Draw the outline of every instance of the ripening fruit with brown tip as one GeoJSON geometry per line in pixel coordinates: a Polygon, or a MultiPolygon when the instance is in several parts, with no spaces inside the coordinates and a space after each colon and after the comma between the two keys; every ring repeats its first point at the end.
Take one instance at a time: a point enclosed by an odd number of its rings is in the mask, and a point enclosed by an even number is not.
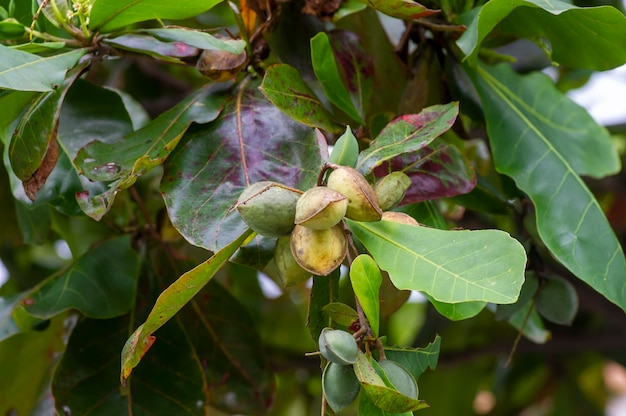
{"type": "Polygon", "coordinates": [[[368,222],[379,221],[382,215],[382,211],[379,205],[378,199],[375,191],[362,174],[353,168],[345,166],[338,166],[328,175],[327,186],[347,196],[348,200],[348,205],[346,213],[346,217],[354,220],[368,222]]]}
{"type": "Polygon", "coordinates": [[[316,186],[306,191],[299,199],[296,207],[295,224],[301,225],[311,229],[320,230],[326,229],[338,224],[345,215],[348,205],[348,198],[339,192],[324,186],[316,186]]]}
{"type": "Polygon", "coordinates": [[[291,250],[294,257],[301,267],[315,275],[321,276],[325,276],[329,274],[341,264],[347,253],[347,240],[345,232],[340,224],[323,230],[314,230],[300,225],[296,225],[291,234],[291,250]]]}

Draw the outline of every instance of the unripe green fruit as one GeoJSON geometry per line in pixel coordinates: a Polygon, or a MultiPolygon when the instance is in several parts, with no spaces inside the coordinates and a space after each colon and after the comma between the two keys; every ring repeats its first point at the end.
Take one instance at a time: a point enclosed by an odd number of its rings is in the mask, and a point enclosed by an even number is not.
{"type": "Polygon", "coordinates": [[[334,363],[341,365],[351,365],[355,363],[357,358],[358,346],[353,336],[348,332],[341,330],[337,330],[330,328],[324,328],[321,332],[318,341],[320,352],[324,358],[334,363]]]}
{"type": "Polygon", "coordinates": [[[371,222],[380,220],[382,213],[375,191],[363,176],[356,169],[345,166],[339,166],[332,171],[328,177],[327,186],[343,194],[348,197],[348,205],[346,213],[346,217],[354,220],[371,222]]]}
{"type": "Polygon", "coordinates": [[[311,272],[304,270],[297,262],[293,256],[290,245],[290,236],[284,236],[277,239],[277,240],[274,252],[274,260],[278,274],[284,286],[286,287],[294,285],[306,280],[311,276],[311,272]]]}
{"type": "Polygon", "coordinates": [[[418,226],[419,224],[414,218],[407,214],[402,212],[388,211],[383,212],[381,220],[385,221],[389,221],[398,223],[418,226]]]}
{"type": "Polygon", "coordinates": [[[302,193],[301,191],[286,186],[278,183],[267,181],[262,181],[253,184],[246,188],[239,197],[236,207],[244,221],[248,226],[259,234],[271,238],[275,238],[287,235],[292,231],[294,224],[296,205],[302,193]]]}
{"type": "Polygon", "coordinates": [[[297,202],[295,218],[295,224],[301,225],[311,229],[320,230],[329,228],[337,224],[345,216],[348,205],[348,198],[344,195],[334,190],[324,186],[316,186],[306,191],[297,202]]]}
{"type": "Polygon", "coordinates": [[[291,236],[291,250],[294,257],[301,267],[315,275],[321,276],[325,276],[329,274],[339,266],[345,257],[347,252],[347,240],[344,229],[339,225],[323,230],[315,230],[298,225],[296,225],[293,230],[291,236]]]}
{"type": "Polygon", "coordinates": [[[351,365],[346,366],[337,364],[330,361],[325,368],[322,377],[322,387],[326,401],[331,408],[335,413],[339,413],[352,403],[356,398],[360,390],[360,384],[351,365]]]}
{"type": "Polygon", "coordinates": [[[407,175],[400,171],[396,171],[389,174],[384,177],[376,184],[375,189],[378,199],[380,207],[384,212],[392,208],[402,201],[406,192],[411,185],[411,180],[407,175]]]}
{"type": "Polygon", "coordinates": [[[404,395],[413,399],[418,399],[419,392],[417,383],[412,374],[397,362],[385,359],[378,362],[378,363],[383,369],[388,379],[398,391],[404,395]]]}

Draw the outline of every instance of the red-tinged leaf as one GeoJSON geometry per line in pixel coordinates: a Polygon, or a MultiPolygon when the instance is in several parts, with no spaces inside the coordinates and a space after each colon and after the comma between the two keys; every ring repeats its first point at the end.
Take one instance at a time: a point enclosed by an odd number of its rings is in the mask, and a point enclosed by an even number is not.
{"type": "Polygon", "coordinates": [[[200,52],[199,48],[180,42],[165,42],[148,35],[130,33],[111,39],[104,40],[105,43],[115,48],[135,52],[142,53],[156,58],[162,60],[175,63],[184,63],[180,58],[196,57],[200,52]]]}
{"type": "Polygon", "coordinates": [[[351,99],[354,106],[363,118],[367,115],[368,105],[372,91],[375,70],[371,56],[365,50],[358,35],[353,32],[346,30],[334,30],[328,33],[329,38],[339,71],[346,86],[351,99]]]}
{"type": "Polygon", "coordinates": [[[226,105],[219,118],[211,124],[191,128],[181,143],[166,162],[161,187],[172,223],[189,242],[212,251],[221,250],[248,228],[234,208],[234,204],[243,190],[250,184],[264,180],[273,180],[295,188],[307,189],[315,183],[326,149],[325,144],[321,144],[314,130],[294,121],[262,96],[255,84],[246,89],[239,89],[226,105]]]}
{"type": "Polygon", "coordinates": [[[451,128],[458,114],[458,103],[450,103],[443,105],[437,105],[426,108],[418,114],[403,115],[390,122],[380,133],[367,149],[360,153],[356,168],[363,174],[367,174],[383,162],[402,154],[409,153],[422,149],[442,134],[451,128]]]}
{"type": "Polygon", "coordinates": [[[411,178],[411,185],[399,205],[405,205],[432,199],[446,198],[468,193],[475,187],[477,179],[473,168],[455,145],[447,144],[441,144],[428,146],[418,151],[400,155],[382,164],[373,171],[376,176],[381,177],[394,171],[402,171],[411,178]]]}
{"type": "Polygon", "coordinates": [[[144,324],[137,328],[127,341],[122,352],[121,381],[124,385],[133,370],[139,363],[153,343],[152,334],[169,320],[201,290],[223,266],[245,240],[252,234],[252,230],[247,230],[227,246],[213,255],[210,259],[184,274],[161,293],[144,324]]]}
{"type": "Polygon", "coordinates": [[[371,7],[383,13],[395,18],[409,20],[417,19],[433,15],[439,13],[440,10],[429,9],[421,4],[411,0],[359,0],[371,7]]]}

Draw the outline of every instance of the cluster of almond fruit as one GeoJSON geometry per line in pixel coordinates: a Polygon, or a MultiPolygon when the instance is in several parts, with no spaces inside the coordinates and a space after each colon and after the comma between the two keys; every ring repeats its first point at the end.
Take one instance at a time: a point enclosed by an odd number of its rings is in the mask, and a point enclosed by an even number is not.
{"type": "MultiPolygon", "coordinates": [[[[321,332],[318,342],[321,355],[328,360],[322,376],[322,386],[325,398],[328,404],[336,413],[340,412],[353,402],[358,395],[361,387],[360,383],[355,374],[353,366],[357,361],[359,350],[357,343],[352,334],[342,330],[329,328],[324,328],[321,332]]],[[[379,376],[387,380],[388,386],[409,399],[417,400],[419,393],[418,385],[414,377],[407,369],[397,362],[384,358],[374,364],[374,369],[379,376]]]]}
{"type": "MultiPolygon", "coordinates": [[[[312,187],[305,192],[274,182],[264,181],[252,184],[243,191],[238,200],[236,206],[241,216],[248,226],[259,234],[268,237],[277,239],[274,256],[277,271],[286,286],[306,279],[312,275],[325,276],[332,272],[344,261],[348,248],[348,241],[343,221],[344,217],[358,221],[370,222],[385,219],[396,220],[399,213],[387,211],[401,201],[411,183],[410,178],[402,172],[393,172],[380,180],[373,188],[360,172],[352,167],[331,164],[327,166],[332,169],[326,180],[326,184],[312,187]]],[[[417,224],[409,215],[400,220],[417,224]]]]}

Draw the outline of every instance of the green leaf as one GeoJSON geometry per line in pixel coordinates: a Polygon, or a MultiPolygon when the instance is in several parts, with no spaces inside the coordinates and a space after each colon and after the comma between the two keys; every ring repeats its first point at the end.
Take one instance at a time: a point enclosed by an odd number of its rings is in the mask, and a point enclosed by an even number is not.
{"type": "Polygon", "coordinates": [[[616,67],[626,62],[626,45],[623,41],[626,36],[626,17],[617,9],[607,6],[581,8],[562,1],[532,0],[493,0],[484,4],[457,43],[471,65],[476,65],[480,45],[489,34],[496,31],[504,36],[511,35],[533,39],[547,39],[553,60],[567,67],[604,70],[616,67]]]}
{"type": "Polygon", "coordinates": [[[358,142],[349,125],[348,127],[347,125],[345,133],[340,136],[335,143],[329,160],[332,163],[345,166],[355,167],[358,159],[359,151],[359,147],[358,142]]]}
{"type": "Polygon", "coordinates": [[[64,349],[64,339],[67,335],[67,316],[60,316],[51,321],[45,330],[23,332],[1,342],[0,347],[0,389],[0,409],[6,414],[32,415],[37,414],[38,405],[49,383],[51,371],[64,349]]]}
{"type": "Polygon", "coordinates": [[[375,336],[378,337],[379,329],[380,313],[379,292],[382,281],[382,277],[377,264],[369,255],[363,254],[355,258],[350,267],[350,278],[354,292],[360,303],[371,328],[375,336]]]}
{"type": "Polygon", "coordinates": [[[395,18],[409,20],[418,19],[439,13],[439,10],[435,10],[429,9],[421,4],[411,0],[358,0],[383,13],[395,18]]]}
{"type": "Polygon", "coordinates": [[[446,303],[440,302],[434,299],[428,294],[424,294],[439,313],[449,319],[454,321],[466,319],[476,316],[479,313],[485,308],[487,302],[480,302],[476,301],[472,302],[450,303],[446,303]]]}
{"type": "Polygon", "coordinates": [[[288,115],[295,120],[312,127],[316,127],[331,132],[336,132],[340,131],[340,126],[334,122],[331,115],[305,82],[296,68],[286,64],[277,64],[269,66],[265,73],[262,84],[259,88],[266,98],[288,115]]]}
{"type": "Polygon", "coordinates": [[[249,229],[240,236],[221,250],[215,253],[211,258],[185,273],[161,293],[147,319],[128,339],[122,352],[121,382],[125,384],[132,371],[139,363],[144,355],[154,342],[155,338],[152,334],[170,319],[200,291],[226,263],[235,252],[253,232],[249,229]]]}
{"type": "Polygon", "coordinates": [[[545,281],[542,285],[537,295],[535,306],[538,312],[546,319],[552,322],[562,325],[571,325],[577,313],[579,304],[577,294],[575,288],[566,280],[560,277],[553,275],[547,275],[545,281]]]}
{"type": "Polygon", "coordinates": [[[392,281],[397,288],[423,291],[440,302],[453,303],[476,301],[499,303],[511,303],[516,300],[523,282],[526,259],[525,251],[519,242],[511,237],[505,232],[497,230],[459,231],[448,231],[383,221],[375,222],[357,222],[346,219],[347,224],[353,233],[363,244],[382,269],[388,272],[392,281]]]}
{"type": "Polygon", "coordinates": [[[25,297],[25,293],[21,293],[4,297],[0,297],[0,342],[22,331],[12,316],[13,311],[25,297]]]}
{"type": "Polygon", "coordinates": [[[441,342],[441,338],[437,335],[433,341],[423,348],[405,348],[393,346],[385,346],[385,353],[387,358],[400,364],[412,374],[416,380],[429,368],[433,371],[437,366],[441,342]]]}
{"type": "Polygon", "coordinates": [[[327,316],[335,322],[341,325],[348,327],[358,320],[358,315],[356,311],[351,307],[343,303],[337,302],[333,302],[324,306],[322,310],[327,316]]]}
{"type": "Polygon", "coordinates": [[[115,238],[95,246],[83,256],[77,259],[69,269],[59,275],[51,277],[34,289],[24,301],[26,311],[37,317],[45,319],[52,317],[66,310],[75,309],[89,317],[105,319],[121,315],[129,311],[134,298],[139,268],[139,259],[137,254],[131,247],[130,234],[121,237],[115,238]]]}
{"type": "Polygon", "coordinates": [[[134,184],[137,178],[163,163],[176,146],[192,122],[208,122],[217,117],[222,109],[226,96],[222,91],[210,88],[201,88],[169,110],[163,113],[142,128],[125,136],[122,142],[111,142],[93,141],[79,151],[74,162],[82,174],[93,181],[114,181],[108,184],[108,188],[103,194],[95,195],[84,193],[79,195],[78,200],[85,213],[99,220],[109,209],[115,196],[121,189],[125,189],[134,184]],[[104,201],[103,208],[97,201],[104,201]]]}
{"type": "Polygon", "coordinates": [[[38,192],[42,187],[57,163],[58,153],[57,133],[61,107],[67,92],[73,83],[81,74],[89,63],[85,62],[73,69],[60,87],[53,91],[42,93],[34,99],[26,110],[16,128],[9,147],[9,157],[13,172],[23,183],[25,192],[29,199],[34,200],[38,192]]]}
{"type": "Polygon", "coordinates": [[[547,77],[537,74],[521,77],[504,64],[493,68],[479,67],[476,71],[468,70],[480,94],[487,119],[487,128],[497,170],[513,178],[519,188],[528,194],[535,205],[538,231],[541,239],[558,260],[577,276],[626,311],[626,284],[623,278],[626,274],[626,260],[621,246],[597,201],[579,175],[601,177],[619,170],[619,159],[607,131],[596,124],[587,113],[556,90],[547,77]]]}
{"type": "Polygon", "coordinates": [[[424,109],[418,114],[403,115],[390,122],[380,133],[367,149],[360,153],[357,168],[362,174],[367,174],[383,162],[402,154],[416,151],[425,147],[435,139],[451,128],[458,114],[458,103],[450,103],[443,105],[437,105],[424,109]]]}
{"type": "Polygon", "coordinates": [[[534,302],[528,302],[526,305],[511,316],[508,321],[513,327],[522,332],[523,336],[535,343],[539,344],[543,344],[549,341],[551,337],[551,332],[546,330],[542,319],[535,307],[534,302]]]}
{"type": "Polygon", "coordinates": [[[363,352],[358,351],[357,356],[357,360],[354,366],[354,371],[361,384],[362,388],[376,406],[386,412],[394,414],[419,410],[429,406],[423,401],[411,398],[406,396],[394,389],[387,387],[382,379],[373,367],[368,358],[363,352]]]}
{"type": "Polygon", "coordinates": [[[130,24],[143,21],[157,19],[184,19],[193,17],[211,8],[220,2],[217,0],[182,0],[175,2],[164,2],[160,0],[95,0],[91,10],[89,27],[91,31],[110,32],[130,24]]]}
{"type": "Polygon", "coordinates": [[[119,352],[125,340],[129,325],[128,316],[114,319],[102,320],[86,319],[79,322],[74,329],[62,359],[55,371],[52,383],[52,392],[58,413],[62,414],[69,409],[74,414],[95,414],[125,416],[144,414],[199,415],[203,414],[203,406],[198,407],[196,403],[206,401],[207,395],[204,389],[201,364],[190,347],[187,333],[175,323],[165,326],[160,332],[160,338],[164,341],[156,345],[145,364],[136,371],[133,384],[127,389],[120,388],[118,376],[119,366],[119,352]]]}
{"type": "Polygon", "coordinates": [[[236,210],[231,209],[241,193],[250,184],[264,180],[273,180],[294,188],[307,189],[315,184],[319,170],[327,156],[321,156],[327,145],[316,136],[315,130],[295,122],[267,100],[258,90],[256,84],[251,84],[248,89],[238,89],[228,101],[219,117],[210,124],[190,128],[181,143],[166,161],[161,187],[172,223],[190,243],[213,251],[217,251],[238,237],[247,227],[236,210]]]}
{"type": "Polygon", "coordinates": [[[10,48],[0,44],[0,88],[15,90],[44,92],[56,89],[62,84],[65,77],[66,72],[75,65],[82,56],[86,53],[86,49],[81,49],[50,56],[42,57],[10,48]]]}
{"type": "Polygon", "coordinates": [[[198,48],[177,42],[165,42],[148,35],[130,33],[110,39],[106,38],[102,42],[118,49],[141,53],[163,61],[180,64],[184,64],[183,58],[191,58],[196,57],[201,53],[198,48]]]}
{"type": "Polygon", "coordinates": [[[159,29],[141,29],[138,33],[146,33],[153,36],[158,39],[170,42],[180,42],[202,49],[222,50],[237,55],[241,54],[244,50],[246,44],[243,40],[233,39],[220,39],[208,33],[196,30],[177,28],[163,28],[159,29]]]}
{"type": "Polygon", "coordinates": [[[66,44],[65,42],[59,42],[31,43],[27,43],[16,45],[11,46],[12,49],[14,49],[33,54],[41,53],[45,52],[46,53],[64,48],[66,44]]]}
{"type": "Polygon", "coordinates": [[[361,111],[362,109],[357,108],[353,102],[349,90],[341,76],[339,64],[333,50],[331,39],[328,34],[324,32],[320,32],[310,40],[311,50],[311,57],[314,71],[317,78],[320,82],[329,100],[352,119],[362,125],[365,125],[364,115],[361,111]]]}
{"type": "Polygon", "coordinates": [[[323,328],[330,326],[331,323],[329,317],[324,310],[327,305],[335,303],[339,295],[339,273],[338,269],[331,273],[328,277],[318,278],[314,278],[310,294],[307,322],[307,327],[312,339],[316,344],[323,328]]]}

